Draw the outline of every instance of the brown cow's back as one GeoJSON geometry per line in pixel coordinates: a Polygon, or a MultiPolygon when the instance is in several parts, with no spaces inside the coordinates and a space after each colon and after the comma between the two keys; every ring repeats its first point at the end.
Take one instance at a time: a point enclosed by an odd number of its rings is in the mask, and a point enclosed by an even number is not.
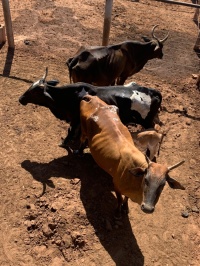
{"type": "MultiPolygon", "coordinates": [[[[112,176],[115,189],[121,193],[131,198],[139,198],[134,194],[141,194],[141,181],[130,174],[130,169],[137,167],[147,168],[147,163],[145,157],[134,145],[131,135],[126,127],[121,122],[117,113],[117,107],[113,106],[109,106],[95,96],[87,96],[88,101],[82,100],[80,107],[81,117],[82,143],[87,137],[89,146],[92,156],[98,165],[112,176]]],[[[136,201],[141,201],[141,199],[136,201]]]]}

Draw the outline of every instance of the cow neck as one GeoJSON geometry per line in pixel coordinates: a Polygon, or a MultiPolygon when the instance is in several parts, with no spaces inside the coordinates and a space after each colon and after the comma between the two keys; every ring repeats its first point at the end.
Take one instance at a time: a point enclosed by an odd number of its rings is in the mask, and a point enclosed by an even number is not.
{"type": "Polygon", "coordinates": [[[52,101],[50,101],[47,107],[48,107],[55,116],[57,118],[61,120],[66,120],[66,112],[62,110],[64,109],[62,107],[59,103],[61,102],[58,100],[60,96],[60,88],[62,87],[56,87],[49,85],[47,85],[47,89],[46,90],[48,94],[52,97],[52,101]]]}
{"type": "Polygon", "coordinates": [[[124,195],[130,198],[135,202],[139,204],[141,204],[142,201],[143,181],[144,176],[135,176],[131,173],[131,169],[133,169],[139,167],[146,169],[148,167],[148,163],[147,163],[145,158],[144,155],[138,151],[135,147],[132,152],[132,156],[129,156],[129,160],[124,156],[123,155],[124,160],[121,161],[118,170],[118,174],[114,180],[114,184],[117,189],[124,195]],[[139,152],[140,154],[137,153],[139,152]]]}
{"type": "Polygon", "coordinates": [[[119,167],[117,171],[118,171],[119,176],[123,175],[124,172],[128,172],[130,169],[137,168],[139,167],[144,169],[148,168],[148,164],[144,155],[144,154],[137,149],[134,144],[132,145],[131,146],[129,142],[128,144],[128,148],[124,147],[124,149],[121,149],[120,154],[121,159],[119,163],[119,167]]]}
{"type": "Polygon", "coordinates": [[[62,107],[60,106],[66,105],[66,102],[67,104],[70,97],[72,90],[72,88],[74,92],[74,88],[69,86],[70,87],[65,90],[65,87],[57,87],[49,85],[47,87],[47,91],[54,101],[54,106],[58,107],[62,107]],[[67,95],[69,97],[66,97],[66,93],[67,95]]]}
{"type": "Polygon", "coordinates": [[[136,54],[133,56],[136,56],[137,59],[136,66],[135,66],[137,70],[135,71],[139,72],[144,66],[148,61],[149,60],[153,58],[149,55],[153,53],[155,47],[153,45],[152,47],[152,42],[148,42],[150,43],[145,43],[141,45],[137,46],[139,47],[137,48],[141,50],[136,54]],[[153,50],[152,48],[153,46],[153,50]]]}
{"type": "Polygon", "coordinates": [[[52,85],[47,85],[47,91],[53,99],[57,98],[57,94],[59,93],[60,89],[60,87],[50,86],[52,85]]]}

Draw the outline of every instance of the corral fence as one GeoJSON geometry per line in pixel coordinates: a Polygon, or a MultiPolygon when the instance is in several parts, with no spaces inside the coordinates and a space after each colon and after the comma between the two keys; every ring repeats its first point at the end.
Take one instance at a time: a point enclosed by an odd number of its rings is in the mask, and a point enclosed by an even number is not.
{"type": "MultiPolygon", "coordinates": [[[[190,7],[196,8],[193,20],[196,23],[199,30],[196,42],[194,46],[194,49],[198,56],[200,57],[200,25],[199,20],[200,0],[195,0],[191,1],[192,3],[183,2],[179,1],[171,0],[153,0],[159,2],[163,2],[167,4],[172,4],[185,6],[190,7]]],[[[104,21],[103,34],[102,45],[106,45],[108,44],[109,36],[111,21],[112,10],[113,0],[106,0],[105,3],[105,12],[104,21]]],[[[134,2],[139,2],[139,0],[131,0],[134,2]]]]}
{"type": "MultiPolygon", "coordinates": [[[[8,44],[9,48],[14,48],[14,37],[12,27],[12,23],[9,4],[9,0],[1,0],[3,9],[5,25],[0,25],[0,45],[4,44],[6,41],[6,34],[7,36],[8,44]],[[5,31],[6,29],[6,33],[5,35],[5,31]]],[[[193,20],[196,24],[199,30],[196,42],[194,46],[194,50],[200,58],[200,31],[199,16],[200,4],[200,0],[195,0],[191,1],[192,3],[185,2],[173,0],[153,0],[159,2],[163,2],[167,4],[171,4],[180,5],[196,8],[193,20]]],[[[109,40],[109,36],[111,23],[113,0],[105,0],[105,6],[104,21],[103,30],[102,45],[107,45],[109,40]]],[[[139,0],[131,0],[134,2],[139,2],[139,0]]]]}
{"type": "Polygon", "coordinates": [[[9,48],[14,48],[14,38],[12,26],[12,23],[10,11],[9,0],[2,0],[2,4],[3,10],[4,15],[5,26],[0,24],[0,44],[4,44],[6,41],[6,36],[7,34],[8,44],[9,48]],[[5,27],[6,26],[6,34],[5,33],[5,27]]]}
{"type": "Polygon", "coordinates": [[[200,0],[196,0],[190,1],[193,3],[188,3],[179,1],[171,0],[154,0],[158,2],[163,2],[169,4],[181,5],[185,6],[192,7],[196,8],[194,15],[193,20],[196,24],[198,28],[198,34],[197,39],[194,46],[194,50],[197,54],[198,57],[200,57],[200,25],[199,21],[200,9],[200,0]]]}

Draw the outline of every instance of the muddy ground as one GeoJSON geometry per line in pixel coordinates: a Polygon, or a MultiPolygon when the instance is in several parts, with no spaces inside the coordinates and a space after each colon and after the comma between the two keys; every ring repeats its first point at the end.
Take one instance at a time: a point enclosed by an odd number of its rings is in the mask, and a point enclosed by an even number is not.
{"type": "MultiPolygon", "coordinates": [[[[22,1],[16,0],[10,2],[15,40],[15,50],[8,50],[7,42],[0,50],[0,122],[1,129],[0,172],[1,189],[0,198],[0,266],[50,266],[81,265],[154,266],[180,266],[199,265],[199,246],[200,242],[199,227],[200,194],[199,179],[199,145],[200,121],[199,91],[195,89],[196,75],[199,71],[199,58],[193,49],[198,33],[198,28],[193,21],[194,9],[187,7],[171,5],[148,0],[136,2],[128,0],[114,0],[109,44],[131,39],[140,40],[142,35],[150,36],[151,29],[156,24],[160,25],[155,34],[161,38],[169,31],[169,37],[164,46],[164,56],[162,60],[155,59],[148,62],[142,71],[130,78],[127,82],[134,81],[142,85],[158,89],[164,97],[160,117],[163,124],[161,130],[166,132],[158,161],[170,165],[184,159],[185,163],[171,173],[171,177],[176,178],[185,186],[186,190],[173,190],[166,185],[154,213],[150,215],[144,214],[136,204],[130,201],[130,213],[117,223],[113,219],[116,201],[111,178],[98,167],[88,153],[84,157],[68,156],[66,151],[58,146],[62,137],[65,137],[68,124],[58,120],[45,108],[32,105],[23,106],[19,104],[18,98],[30,85],[44,74],[45,66],[49,67],[48,79],[59,79],[61,84],[69,83],[68,71],[64,63],[82,45],[101,45],[105,0],[67,0],[38,0],[22,1]]],[[[0,23],[3,23],[3,12],[0,7],[0,23]]]]}

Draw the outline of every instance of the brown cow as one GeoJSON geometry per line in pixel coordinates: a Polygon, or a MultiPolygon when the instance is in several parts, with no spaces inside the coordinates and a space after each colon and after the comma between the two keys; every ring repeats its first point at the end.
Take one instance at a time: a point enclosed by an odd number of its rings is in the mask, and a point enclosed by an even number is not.
{"type": "Polygon", "coordinates": [[[142,152],[147,154],[150,160],[154,161],[155,163],[156,159],[156,156],[160,154],[159,153],[160,148],[164,135],[164,134],[158,132],[153,129],[149,129],[138,132],[132,132],[131,134],[136,145],[142,152]]]}
{"type": "Polygon", "coordinates": [[[69,58],[66,63],[68,67],[70,80],[72,79],[74,83],[77,82],[84,82],[100,86],[107,86],[116,84],[119,85],[123,85],[127,78],[140,71],[149,60],[156,58],[162,59],[163,55],[162,48],[163,50],[163,43],[168,39],[168,33],[161,41],[154,35],[155,28],[159,25],[155,25],[152,30],[152,39],[146,38],[148,37],[143,37],[144,42],[134,41],[125,41],[121,43],[107,46],[95,46],[85,48],[82,46],[73,57],[69,58]]]}
{"type": "Polygon", "coordinates": [[[146,158],[144,154],[137,149],[134,144],[131,135],[126,126],[122,124],[117,113],[118,108],[115,106],[108,105],[96,96],[86,95],[81,102],[80,106],[81,126],[82,135],[81,136],[81,143],[83,144],[87,141],[92,155],[97,164],[108,173],[112,176],[114,187],[118,201],[118,205],[116,213],[116,217],[120,217],[122,209],[128,213],[128,198],[141,205],[141,209],[146,213],[152,213],[158,200],[164,186],[167,181],[170,186],[175,189],[184,189],[184,187],[178,182],[168,176],[168,172],[180,165],[185,161],[182,161],[170,167],[160,164],[152,162],[146,158]],[[124,201],[121,195],[125,195],[124,201]]]}

